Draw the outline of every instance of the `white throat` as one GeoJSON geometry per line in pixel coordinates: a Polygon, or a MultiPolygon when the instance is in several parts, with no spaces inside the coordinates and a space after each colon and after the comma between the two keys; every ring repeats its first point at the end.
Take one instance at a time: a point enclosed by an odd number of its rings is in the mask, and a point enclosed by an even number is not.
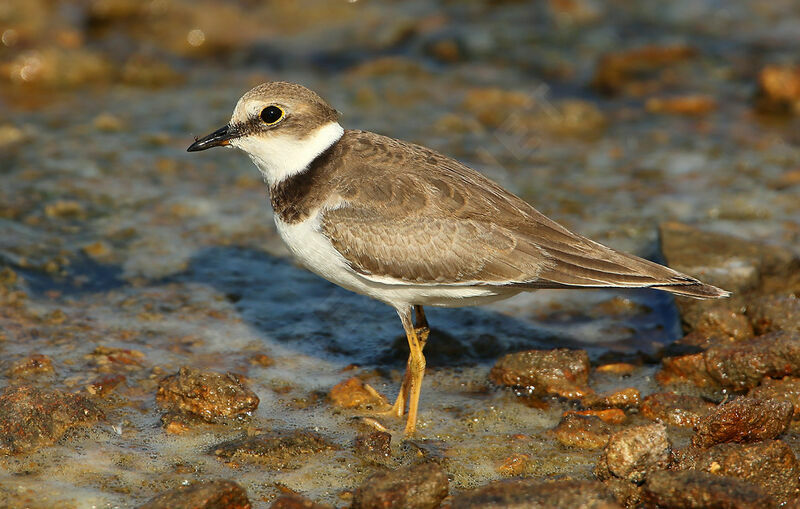
{"type": "Polygon", "coordinates": [[[249,136],[230,141],[232,145],[246,152],[262,174],[268,185],[272,186],[291,176],[301,172],[318,156],[342,137],[344,130],[337,122],[331,122],[318,128],[301,140],[288,135],[275,134],[267,138],[259,138],[255,136],[249,136]]]}

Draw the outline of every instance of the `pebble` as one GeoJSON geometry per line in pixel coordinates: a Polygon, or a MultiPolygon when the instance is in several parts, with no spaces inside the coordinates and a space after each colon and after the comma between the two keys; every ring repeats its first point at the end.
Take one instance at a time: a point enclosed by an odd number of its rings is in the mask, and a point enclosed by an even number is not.
{"type": "Polygon", "coordinates": [[[230,373],[223,374],[209,371],[203,371],[188,367],[182,367],[178,373],[165,377],[160,381],[156,397],[158,404],[167,411],[186,413],[199,417],[208,422],[214,422],[226,418],[244,416],[255,410],[259,403],[259,398],[248,388],[244,386],[237,375],[230,373]]]}
{"type": "Polygon", "coordinates": [[[692,438],[692,444],[699,447],[708,447],[719,443],[734,442],[750,442],[775,438],[785,432],[788,427],[793,415],[793,406],[790,402],[773,399],[764,400],[747,397],[741,397],[720,405],[711,413],[700,419],[695,428],[695,433],[692,438]]]}
{"type": "Polygon", "coordinates": [[[605,447],[608,443],[611,433],[610,427],[597,417],[580,415],[575,413],[569,413],[563,417],[558,425],[552,430],[552,434],[559,443],[568,447],[573,447],[581,449],[599,449],[605,447]]]}
{"type": "Polygon", "coordinates": [[[512,509],[535,508],[581,508],[604,509],[621,509],[612,494],[601,482],[581,480],[566,480],[546,481],[535,479],[520,479],[494,482],[482,487],[463,491],[455,495],[450,502],[450,507],[461,509],[512,509]]]}
{"type": "Polygon", "coordinates": [[[685,471],[681,472],[660,471],[651,473],[644,486],[645,497],[649,505],[655,507],[667,507],[677,509],[700,509],[713,507],[723,509],[762,509],[773,506],[773,502],[767,494],[751,483],[736,478],[719,476],[703,472],[685,471]]]}
{"type": "Polygon", "coordinates": [[[211,481],[199,481],[164,492],[156,496],[146,503],[138,507],[138,509],[250,509],[252,506],[244,489],[234,481],[226,480],[215,480],[211,481]]]}
{"type": "Polygon", "coordinates": [[[255,462],[266,467],[277,469],[296,468],[311,455],[327,451],[341,449],[337,445],[315,432],[304,430],[293,430],[285,432],[269,432],[235,439],[219,443],[209,448],[209,453],[223,460],[237,462],[244,461],[255,462]]]}
{"type": "Polygon", "coordinates": [[[360,379],[355,377],[352,377],[334,386],[330,391],[329,398],[334,405],[343,408],[381,408],[388,405],[386,398],[360,379]]]}
{"type": "Polygon", "coordinates": [[[791,66],[769,65],[760,70],[757,81],[758,89],[756,97],[756,109],[763,113],[800,114],[800,66],[791,66]]]}
{"type": "Polygon", "coordinates": [[[302,496],[297,494],[286,494],[279,497],[270,505],[270,509],[333,509],[333,506],[326,504],[320,504],[302,496]]]}
{"type": "Polygon", "coordinates": [[[594,470],[596,476],[601,480],[615,477],[639,484],[646,478],[648,471],[667,464],[670,458],[670,450],[671,446],[666,433],[666,427],[660,423],[631,427],[615,433],[611,436],[594,470]]]}
{"type": "Polygon", "coordinates": [[[663,422],[669,425],[681,427],[693,427],[714,409],[714,404],[696,396],[677,394],[670,392],[647,395],[644,399],[640,408],[641,415],[649,419],[663,422]]]}
{"type": "Polygon", "coordinates": [[[533,395],[555,395],[570,399],[576,399],[581,398],[593,392],[588,386],[589,364],[588,354],[582,350],[555,349],[553,350],[532,350],[505,355],[497,361],[490,373],[489,377],[492,382],[498,385],[527,388],[533,395]]]}
{"type": "Polygon", "coordinates": [[[386,464],[391,458],[391,434],[383,431],[359,432],[354,441],[354,453],[363,458],[374,463],[381,464],[386,464]]]}
{"type": "Polygon", "coordinates": [[[449,485],[447,474],[436,462],[426,462],[389,471],[376,473],[370,476],[354,493],[352,509],[433,509],[439,506],[444,498],[448,495],[449,485]]]}
{"type": "Polygon", "coordinates": [[[797,498],[800,493],[800,464],[792,450],[785,442],[778,440],[765,440],[757,442],[741,444],[737,443],[728,443],[718,444],[706,449],[690,447],[676,452],[672,468],[678,470],[689,470],[693,473],[704,472],[720,476],[735,477],[755,484],[778,501],[782,503],[797,498]]]}
{"type": "Polygon", "coordinates": [[[66,431],[73,427],[90,425],[105,418],[103,412],[84,396],[56,390],[45,390],[25,385],[5,387],[0,394],[0,454],[5,455],[26,453],[51,444],[62,437],[66,431]]]}

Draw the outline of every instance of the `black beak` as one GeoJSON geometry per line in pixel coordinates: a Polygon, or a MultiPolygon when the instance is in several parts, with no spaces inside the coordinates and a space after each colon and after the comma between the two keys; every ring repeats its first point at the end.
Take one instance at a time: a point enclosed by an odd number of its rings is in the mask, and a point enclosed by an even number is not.
{"type": "Polygon", "coordinates": [[[237,132],[228,125],[227,125],[202,138],[196,139],[193,144],[188,147],[187,151],[190,152],[206,150],[207,149],[218,146],[224,146],[228,145],[230,140],[237,137],[237,132]]]}

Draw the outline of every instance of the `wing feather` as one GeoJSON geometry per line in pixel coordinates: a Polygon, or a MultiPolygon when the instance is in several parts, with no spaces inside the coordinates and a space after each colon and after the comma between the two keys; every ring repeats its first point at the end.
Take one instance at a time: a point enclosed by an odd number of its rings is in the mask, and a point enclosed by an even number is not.
{"type": "Polygon", "coordinates": [[[335,247],[355,270],[367,277],[409,284],[490,285],[512,285],[533,288],[586,287],[657,287],[678,293],[703,296],[722,291],[661,265],[611,249],[572,232],[544,216],[528,204],[470,168],[431,150],[366,132],[348,131],[350,150],[343,155],[352,170],[330,183],[337,189],[329,207],[323,211],[322,228],[335,247]]]}

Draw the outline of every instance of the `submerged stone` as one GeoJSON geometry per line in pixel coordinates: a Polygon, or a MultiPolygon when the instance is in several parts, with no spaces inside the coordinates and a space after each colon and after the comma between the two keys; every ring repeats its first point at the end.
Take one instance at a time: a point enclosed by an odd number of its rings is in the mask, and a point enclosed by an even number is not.
{"type": "Polygon", "coordinates": [[[439,506],[448,493],[449,485],[447,474],[437,463],[427,462],[385,472],[379,472],[370,476],[355,492],[352,505],[352,509],[433,509],[439,506]]]}

